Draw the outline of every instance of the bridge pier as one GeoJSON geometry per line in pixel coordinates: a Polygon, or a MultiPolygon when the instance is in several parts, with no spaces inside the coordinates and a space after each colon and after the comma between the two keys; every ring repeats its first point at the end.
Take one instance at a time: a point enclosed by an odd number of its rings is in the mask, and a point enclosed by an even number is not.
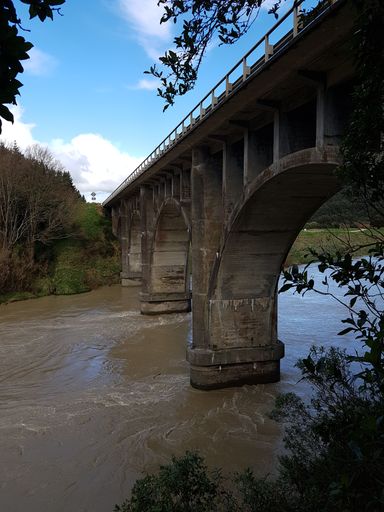
{"type": "Polygon", "coordinates": [[[146,295],[144,294],[140,294],[141,314],[151,315],[171,313],[183,313],[191,311],[191,299],[189,294],[171,294],[146,295]]]}
{"type": "Polygon", "coordinates": [[[120,274],[122,286],[139,286],[141,279],[141,227],[140,214],[138,208],[138,198],[122,201],[120,208],[120,215],[119,224],[116,230],[121,242],[121,272],[120,274]]]}
{"type": "MultiPolygon", "coordinates": [[[[211,389],[236,385],[272,382],[278,381],[280,376],[280,360],[284,354],[284,345],[276,340],[276,291],[274,286],[272,295],[266,297],[264,290],[261,297],[255,296],[254,290],[260,277],[252,271],[248,273],[248,291],[244,298],[243,294],[244,283],[236,278],[242,266],[242,249],[246,251],[246,245],[237,249],[238,253],[230,268],[226,268],[225,280],[226,284],[223,289],[217,290],[220,264],[222,254],[216,250],[223,245],[222,237],[223,229],[235,203],[241,200],[242,189],[234,184],[243,182],[243,166],[239,166],[239,159],[234,157],[232,148],[225,146],[223,160],[216,155],[211,155],[207,147],[202,146],[192,150],[192,252],[193,274],[192,279],[193,301],[193,345],[187,351],[187,358],[191,366],[191,385],[200,389],[211,389]]],[[[252,268],[252,263],[246,260],[247,269],[252,268]]]]}

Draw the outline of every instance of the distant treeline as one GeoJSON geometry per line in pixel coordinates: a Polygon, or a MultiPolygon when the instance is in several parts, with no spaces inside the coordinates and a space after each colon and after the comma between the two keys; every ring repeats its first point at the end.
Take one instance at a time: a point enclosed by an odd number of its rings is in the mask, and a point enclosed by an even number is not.
{"type": "Polygon", "coordinates": [[[366,207],[363,202],[359,202],[355,198],[352,202],[350,193],[346,190],[342,190],[321,206],[306,225],[306,229],[321,228],[356,227],[362,227],[379,224],[381,222],[375,222],[375,219],[371,212],[368,214],[366,207]]]}
{"type": "Polygon", "coordinates": [[[0,143],[0,294],[3,298],[16,292],[29,292],[33,295],[45,295],[51,293],[74,293],[87,290],[99,284],[97,278],[87,275],[86,269],[87,265],[97,266],[93,260],[99,257],[113,258],[117,263],[109,274],[118,274],[118,265],[117,246],[113,244],[109,221],[103,217],[101,209],[93,204],[87,204],[72,182],[71,176],[51,154],[48,150],[37,145],[30,148],[23,154],[16,145],[11,147],[0,143]]]}

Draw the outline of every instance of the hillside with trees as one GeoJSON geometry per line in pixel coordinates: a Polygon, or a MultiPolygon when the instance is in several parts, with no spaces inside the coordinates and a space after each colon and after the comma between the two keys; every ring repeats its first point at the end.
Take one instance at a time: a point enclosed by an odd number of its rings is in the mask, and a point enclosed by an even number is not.
{"type": "Polygon", "coordinates": [[[94,204],[87,204],[73,184],[70,174],[53,157],[48,150],[37,145],[30,148],[23,155],[16,145],[9,147],[0,143],[0,302],[13,297],[23,297],[56,294],[76,293],[89,290],[99,285],[116,281],[118,277],[119,265],[119,253],[117,245],[112,236],[109,221],[104,217],[100,208],[94,204]]]}

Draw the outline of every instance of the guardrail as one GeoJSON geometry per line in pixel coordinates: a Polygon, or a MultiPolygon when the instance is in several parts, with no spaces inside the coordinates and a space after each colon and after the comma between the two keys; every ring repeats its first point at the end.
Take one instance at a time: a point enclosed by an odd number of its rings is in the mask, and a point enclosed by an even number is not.
{"type": "Polygon", "coordinates": [[[309,25],[321,15],[333,4],[340,0],[325,0],[323,5],[319,4],[320,8],[306,26],[303,11],[303,4],[310,4],[309,0],[296,0],[293,5],[276,23],[226,74],[181,121],[150,154],[119,186],[103,203],[103,206],[107,204],[132,182],[140,176],[191,131],[193,127],[202,122],[205,117],[213,111],[217,109],[224,100],[235,92],[241,85],[252,77],[269,59],[280,51],[293,39],[299,34],[304,27],[309,25]],[[292,17],[292,28],[276,43],[271,45],[271,37],[291,15],[292,17]],[[263,44],[263,55],[251,63],[251,58],[263,44]],[[232,75],[237,73],[238,77],[232,82],[232,75]]]}

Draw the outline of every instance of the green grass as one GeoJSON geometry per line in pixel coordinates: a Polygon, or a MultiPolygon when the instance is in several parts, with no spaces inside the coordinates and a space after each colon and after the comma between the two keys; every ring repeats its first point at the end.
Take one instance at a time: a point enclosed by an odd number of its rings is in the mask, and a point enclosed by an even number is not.
{"type": "Polygon", "coordinates": [[[30,299],[32,298],[36,298],[35,294],[31,292],[8,292],[10,293],[0,294],[0,304],[13,302],[30,299]]]}
{"type": "MultiPolygon", "coordinates": [[[[366,244],[372,242],[372,238],[362,230],[354,229],[330,228],[332,229],[313,229],[301,231],[290,251],[285,262],[285,266],[289,266],[293,264],[297,264],[308,263],[314,257],[309,254],[309,249],[314,249],[319,252],[329,252],[333,254],[337,251],[341,251],[346,250],[349,244],[353,246],[366,244]]],[[[363,248],[355,253],[357,257],[366,254],[367,250],[363,248]]]]}

